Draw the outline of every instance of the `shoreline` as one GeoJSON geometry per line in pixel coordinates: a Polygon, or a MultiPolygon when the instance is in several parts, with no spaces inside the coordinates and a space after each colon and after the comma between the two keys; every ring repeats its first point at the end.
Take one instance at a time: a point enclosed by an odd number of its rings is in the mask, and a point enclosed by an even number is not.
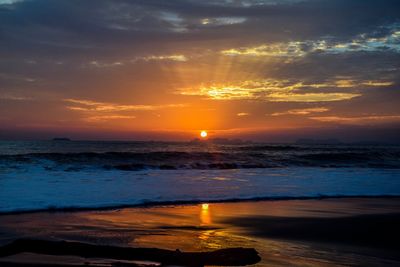
{"type": "Polygon", "coordinates": [[[215,200],[192,200],[162,201],[158,201],[135,204],[128,204],[93,207],[52,207],[40,209],[6,211],[4,212],[0,211],[0,216],[25,214],[46,213],[58,213],[79,212],[102,211],[109,211],[133,208],[148,208],[170,206],[195,205],[205,203],[215,204],[248,202],[279,201],[308,200],[350,199],[400,199],[400,195],[320,195],[318,196],[278,197],[270,197],[238,198],[215,200]]]}
{"type": "MultiPolygon", "coordinates": [[[[255,266],[368,266],[400,265],[400,258],[398,254],[400,235],[398,227],[400,223],[400,197],[373,197],[341,197],[296,199],[198,203],[193,204],[146,206],[117,209],[62,212],[42,212],[18,214],[10,214],[0,218],[0,247],[19,239],[26,239],[76,242],[101,246],[141,248],[155,248],[186,252],[208,252],[228,248],[254,248],[259,254],[262,261],[255,266]]],[[[95,264],[99,260],[67,256],[60,257],[23,253],[13,256],[0,258],[0,262],[35,263],[63,263],[67,261],[74,264],[95,264]]],[[[110,259],[102,259],[101,262],[110,262],[110,259]]]]}

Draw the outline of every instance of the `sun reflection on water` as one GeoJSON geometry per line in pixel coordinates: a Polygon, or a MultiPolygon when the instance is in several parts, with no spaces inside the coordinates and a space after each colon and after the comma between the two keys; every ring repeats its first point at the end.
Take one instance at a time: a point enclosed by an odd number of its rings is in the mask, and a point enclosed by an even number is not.
{"type": "Polygon", "coordinates": [[[201,205],[200,217],[200,221],[202,226],[206,225],[210,225],[212,223],[210,211],[210,205],[206,203],[205,203],[201,205]]]}

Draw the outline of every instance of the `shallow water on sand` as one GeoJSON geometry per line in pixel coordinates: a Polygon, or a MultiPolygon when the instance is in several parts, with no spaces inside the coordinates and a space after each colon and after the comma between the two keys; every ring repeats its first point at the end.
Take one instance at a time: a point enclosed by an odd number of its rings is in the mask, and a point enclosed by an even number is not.
{"type": "Polygon", "coordinates": [[[1,216],[0,229],[0,242],[4,244],[16,238],[29,237],[62,240],[69,240],[100,244],[141,247],[154,247],[185,251],[206,251],[230,247],[255,247],[263,259],[258,266],[336,266],[361,265],[376,266],[400,264],[400,260],[396,254],[387,249],[377,248],[368,243],[356,245],[350,242],[331,242],[327,240],[313,240],[293,238],[268,237],[268,230],[274,225],[274,219],[283,218],[286,225],[291,219],[306,218],[317,219],[326,218],[329,226],[334,229],[334,223],[329,224],[329,220],[367,214],[380,216],[396,213],[400,210],[400,199],[326,199],[318,200],[268,201],[248,202],[169,206],[146,208],[132,208],[119,210],[66,213],[39,213],[1,216]]]}

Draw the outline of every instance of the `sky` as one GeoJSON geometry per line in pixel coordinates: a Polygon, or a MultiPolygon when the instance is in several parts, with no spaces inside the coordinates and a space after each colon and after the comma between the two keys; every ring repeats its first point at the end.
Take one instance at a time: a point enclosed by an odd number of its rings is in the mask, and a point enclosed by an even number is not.
{"type": "Polygon", "coordinates": [[[155,140],[188,140],[198,136],[200,130],[207,130],[210,137],[238,138],[276,142],[294,141],[298,138],[335,138],[345,141],[398,141],[400,133],[400,3],[396,0],[146,0],[0,0],[0,139],[44,139],[61,136],[80,139],[155,140]]]}

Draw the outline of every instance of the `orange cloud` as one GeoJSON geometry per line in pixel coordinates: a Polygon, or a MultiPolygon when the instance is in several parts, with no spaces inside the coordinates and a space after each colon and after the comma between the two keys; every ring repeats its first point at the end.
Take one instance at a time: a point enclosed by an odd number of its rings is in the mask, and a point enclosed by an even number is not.
{"type": "Polygon", "coordinates": [[[66,107],[67,109],[83,113],[82,120],[89,122],[102,122],[114,120],[118,120],[135,119],[136,116],[128,113],[134,111],[151,111],[168,108],[175,108],[184,107],[188,105],[182,104],[177,104],[155,105],[125,105],[113,103],[97,102],[97,101],[77,99],[64,99],[64,102],[70,103],[66,107]]]}
{"type": "Polygon", "coordinates": [[[112,103],[99,102],[90,100],[72,99],[64,99],[65,102],[71,103],[76,106],[67,106],[68,109],[78,111],[100,111],[104,112],[121,111],[147,111],[156,110],[165,108],[183,107],[187,105],[183,104],[178,104],[156,105],[124,105],[112,103]]]}
{"type": "Polygon", "coordinates": [[[326,102],[337,101],[348,100],[362,95],[358,93],[301,93],[275,93],[269,95],[269,101],[274,102],[306,102],[304,103],[311,102],[326,102]]]}
{"type": "Polygon", "coordinates": [[[385,123],[389,122],[400,121],[400,115],[373,115],[375,116],[354,117],[344,117],[336,116],[314,117],[310,117],[310,120],[311,119],[323,122],[331,122],[343,124],[354,124],[358,125],[378,123],[385,123]]]}
{"type": "Polygon", "coordinates": [[[304,92],[304,90],[323,88],[339,88],[335,82],[311,83],[305,83],[301,81],[280,80],[272,79],[268,79],[264,80],[246,81],[236,84],[218,84],[206,86],[201,86],[197,88],[188,88],[177,91],[179,94],[186,95],[193,95],[204,96],[211,99],[218,100],[260,100],[274,102],[324,102],[346,100],[361,96],[361,93],[355,92],[304,92]]]}
{"type": "Polygon", "coordinates": [[[121,115],[102,115],[98,116],[90,116],[83,119],[84,120],[90,122],[102,122],[111,120],[126,119],[135,119],[136,117],[137,116],[121,115]]]}
{"type": "Polygon", "coordinates": [[[313,113],[319,113],[329,111],[329,109],[324,107],[316,107],[314,108],[295,109],[293,109],[283,112],[278,112],[270,114],[273,116],[290,115],[307,115],[313,113]]]}

